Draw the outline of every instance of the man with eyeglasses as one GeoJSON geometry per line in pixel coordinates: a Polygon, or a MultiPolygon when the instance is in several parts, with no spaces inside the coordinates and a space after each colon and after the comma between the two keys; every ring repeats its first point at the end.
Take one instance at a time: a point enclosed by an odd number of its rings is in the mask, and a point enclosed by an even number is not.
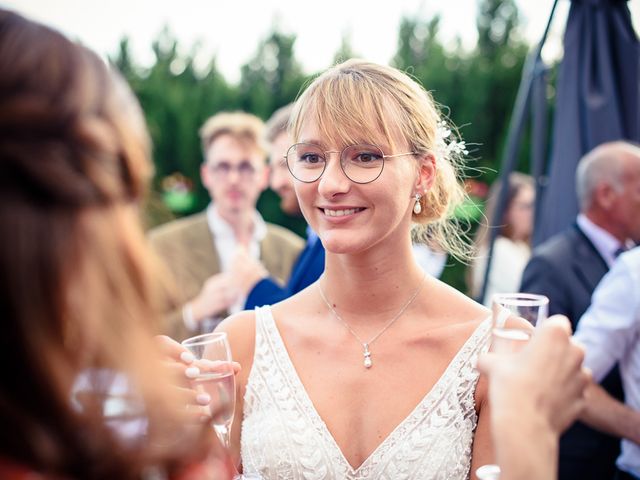
{"type": "Polygon", "coordinates": [[[200,172],[202,182],[213,200],[204,212],[171,222],[153,230],[150,234],[152,244],[173,273],[179,293],[180,308],[169,315],[165,333],[179,340],[199,332],[211,330],[226,315],[244,309],[245,298],[232,271],[235,258],[246,256],[259,261],[269,276],[282,283],[288,279],[291,269],[303,246],[301,238],[284,228],[266,223],[256,209],[257,198],[267,186],[268,172],[266,164],[266,151],[262,144],[264,123],[253,115],[241,112],[223,112],[208,119],[200,130],[204,159],[200,172]]]}

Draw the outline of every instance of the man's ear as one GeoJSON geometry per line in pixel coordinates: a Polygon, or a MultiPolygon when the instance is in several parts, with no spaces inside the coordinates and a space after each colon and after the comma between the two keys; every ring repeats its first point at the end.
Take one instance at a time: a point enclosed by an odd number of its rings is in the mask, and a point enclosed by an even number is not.
{"type": "Polygon", "coordinates": [[[606,182],[601,182],[595,187],[595,192],[594,199],[597,205],[604,210],[607,211],[611,209],[618,195],[618,193],[612,185],[606,182]]]}
{"type": "Polygon", "coordinates": [[[432,187],[436,176],[436,163],[434,155],[430,153],[426,153],[421,155],[418,160],[418,177],[415,186],[417,193],[423,194],[432,187]]]}
{"type": "Polygon", "coordinates": [[[210,176],[211,175],[210,171],[206,162],[202,162],[200,166],[200,175],[201,181],[204,187],[208,189],[209,188],[210,176]]]}
{"type": "Polygon", "coordinates": [[[261,171],[258,172],[259,178],[258,176],[257,182],[259,183],[260,187],[260,191],[263,191],[267,189],[269,185],[270,172],[271,172],[269,164],[265,164],[261,171]]]}

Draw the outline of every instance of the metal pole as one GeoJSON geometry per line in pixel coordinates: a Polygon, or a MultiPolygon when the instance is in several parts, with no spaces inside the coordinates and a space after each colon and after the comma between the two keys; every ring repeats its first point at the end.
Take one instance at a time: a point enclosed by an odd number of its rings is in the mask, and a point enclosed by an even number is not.
{"type": "MultiPolygon", "coordinates": [[[[509,126],[505,151],[503,157],[499,181],[503,182],[493,219],[486,219],[493,225],[496,221],[500,222],[504,214],[508,190],[507,186],[510,173],[514,170],[517,164],[517,155],[521,141],[524,124],[529,111],[531,94],[534,77],[536,73],[536,67],[541,59],[541,52],[548,35],[558,1],[555,0],[541,40],[536,47],[528,56],[524,66],[523,72],[509,126]]],[[[484,299],[490,273],[495,240],[499,230],[491,227],[489,231],[490,236],[489,249],[487,253],[487,260],[479,302],[484,299]]]]}

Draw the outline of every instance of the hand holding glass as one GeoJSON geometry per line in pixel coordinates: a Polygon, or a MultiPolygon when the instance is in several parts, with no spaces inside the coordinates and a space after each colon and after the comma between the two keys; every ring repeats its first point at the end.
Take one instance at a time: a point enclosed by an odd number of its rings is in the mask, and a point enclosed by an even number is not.
{"type": "MultiPolygon", "coordinates": [[[[491,308],[492,314],[492,341],[491,348],[492,352],[502,354],[512,354],[518,352],[531,337],[533,331],[527,327],[525,321],[535,327],[547,319],[549,299],[542,295],[523,293],[509,293],[493,295],[491,308]]],[[[500,467],[496,465],[484,465],[476,470],[476,475],[479,480],[498,480],[500,476],[500,467]]]]}
{"type": "Polygon", "coordinates": [[[191,381],[198,394],[208,394],[211,399],[209,406],[209,412],[211,416],[211,424],[224,446],[228,449],[230,440],[230,430],[234,414],[235,404],[235,380],[231,354],[226,333],[211,333],[185,339],[181,344],[190,351],[196,359],[194,366],[198,367],[200,374],[191,381]]]}

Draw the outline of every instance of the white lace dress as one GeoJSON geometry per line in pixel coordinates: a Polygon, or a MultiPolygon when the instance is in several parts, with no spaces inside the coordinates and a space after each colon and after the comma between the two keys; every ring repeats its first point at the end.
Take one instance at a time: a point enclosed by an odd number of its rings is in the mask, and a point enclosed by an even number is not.
{"type": "Polygon", "coordinates": [[[256,309],[256,333],[254,362],[249,376],[244,402],[241,447],[242,464],[245,472],[256,473],[269,480],[369,480],[378,479],[463,480],[469,477],[472,446],[477,417],[474,406],[474,394],[479,376],[474,367],[476,356],[487,346],[491,320],[484,321],[468,339],[431,390],[416,407],[357,469],[353,469],[344,456],[310,400],[285,348],[269,307],[256,309]]]}

